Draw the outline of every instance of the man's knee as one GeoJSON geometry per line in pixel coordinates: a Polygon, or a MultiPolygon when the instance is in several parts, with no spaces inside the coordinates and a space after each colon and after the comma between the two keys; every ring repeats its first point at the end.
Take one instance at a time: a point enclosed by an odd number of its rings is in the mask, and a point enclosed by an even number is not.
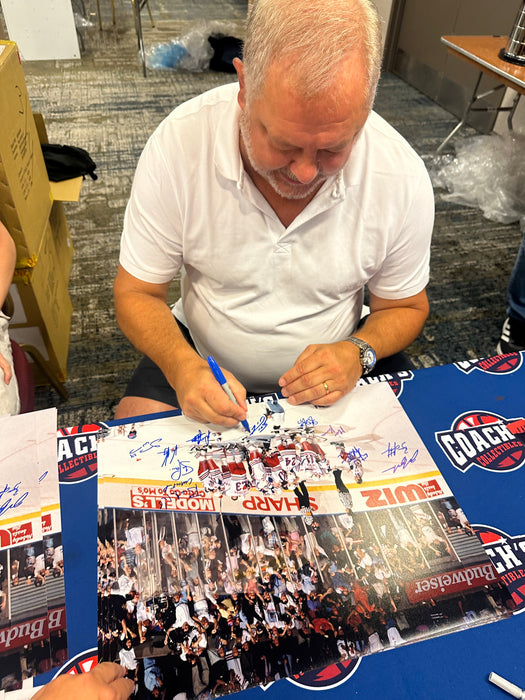
{"type": "Polygon", "coordinates": [[[178,407],[159,401],[147,398],[136,396],[124,396],[119,403],[116,409],[114,419],[124,419],[161,412],[173,410],[178,407]]]}

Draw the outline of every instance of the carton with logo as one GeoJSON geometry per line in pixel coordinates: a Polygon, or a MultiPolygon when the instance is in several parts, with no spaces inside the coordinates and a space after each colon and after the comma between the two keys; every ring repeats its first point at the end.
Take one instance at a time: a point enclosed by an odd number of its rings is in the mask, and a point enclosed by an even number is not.
{"type": "Polygon", "coordinates": [[[16,44],[9,41],[0,41],[0,219],[8,229],[16,244],[18,258],[28,259],[38,254],[43,233],[51,211],[52,201],[48,177],[26,87],[25,79],[16,44]]]}
{"type": "MultiPolygon", "coordinates": [[[[27,344],[37,349],[42,356],[48,372],[59,382],[63,382],[66,377],[72,310],[72,305],[68,290],[67,279],[69,275],[70,263],[64,267],[64,251],[69,250],[63,243],[65,235],[69,235],[66,228],[55,228],[49,220],[45,225],[40,247],[33,259],[29,258],[24,262],[18,261],[10,291],[14,304],[14,313],[10,325],[10,337],[20,344],[27,344]]],[[[47,384],[49,380],[39,367],[33,364],[33,372],[36,385],[47,384]]]]}

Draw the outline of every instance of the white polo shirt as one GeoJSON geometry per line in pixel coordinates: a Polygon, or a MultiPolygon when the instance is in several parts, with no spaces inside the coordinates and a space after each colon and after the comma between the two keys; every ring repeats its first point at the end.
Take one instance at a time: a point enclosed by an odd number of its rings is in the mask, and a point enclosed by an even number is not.
{"type": "Polygon", "coordinates": [[[119,261],[130,274],[149,283],[166,283],[182,268],[182,296],[173,309],[175,316],[187,325],[200,355],[213,354],[220,365],[230,370],[252,392],[274,391],[281,374],[290,368],[307,344],[333,342],[351,335],[361,315],[364,285],[381,298],[398,299],[414,295],[424,289],[429,279],[429,253],[434,214],[434,194],[424,164],[405,140],[377,114],[371,113],[342,172],[328,181],[287,229],[244,171],[239,149],[237,82],[213,89],[175,109],[150,137],[140,158],[126,212],[119,261]]]}

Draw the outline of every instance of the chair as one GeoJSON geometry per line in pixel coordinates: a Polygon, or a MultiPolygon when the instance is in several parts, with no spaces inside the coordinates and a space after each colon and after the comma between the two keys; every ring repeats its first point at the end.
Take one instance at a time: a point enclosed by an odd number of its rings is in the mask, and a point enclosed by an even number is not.
{"type": "Polygon", "coordinates": [[[52,660],[49,658],[45,657],[39,661],[37,665],[39,675],[40,674],[42,674],[52,670],[52,660]]]}
{"type": "MultiPolygon", "coordinates": [[[[37,348],[32,345],[25,343],[19,344],[11,339],[14,369],[18,381],[21,407],[21,413],[29,412],[34,410],[34,396],[35,394],[33,374],[29,363],[27,359],[26,354],[30,356],[52,386],[63,400],[69,399],[69,393],[65,387],[49,370],[44,358],[37,348]],[[24,411],[22,405],[26,407],[24,411]]],[[[14,303],[9,292],[2,307],[3,312],[11,318],[14,313],[14,303]]]]}
{"type": "MultiPolygon", "coordinates": [[[[97,0],[97,10],[99,22],[99,28],[102,32],[103,27],[102,24],[101,11],[100,4],[100,0],[97,0]]],[[[112,21],[115,26],[116,23],[116,18],[114,0],[111,0],[112,10],[112,21]]]]}
{"type": "Polygon", "coordinates": [[[39,368],[45,376],[47,380],[57,392],[63,400],[67,400],[69,397],[69,393],[63,384],[49,371],[44,358],[37,348],[31,345],[24,343],[20,344],[20,346],[23,351],[29,355],[30,355],[34,362],[39,368]]]}
{"type": "Polygon", "coordinates": [[[11,340],[11,346],[12,350],[14,371],[18,385],[20,401],[20,413],[28,413],[34,411],[35,397],[35,391],[33,375],[29,362],[24,352],[20,346],[16,341],[11,340]]]}
{"type": "MultiPolygon", "coordinates": [[[[143,40],[143,36],[141,16],[141,11],[146,7],[150,18],[151,26],[154,27],[155,25],[149,3],[149,0],[131,0],[133,10],[135,26],[137,37],[138,47],[142,64],[144,77],[146,77],[146,61],[145,50],[143,40]]],[[[100,0],[97,0],[97,9],[99,24],[99,28],[102,32],[102,17],[101,13],[100,0]]],[[[111,0],[112,12],[112,20],[114,26],[116,23],[116,17],[114,0],[111,0]]]]}
{"type": "Polygon", "coordinates": [[[138,46],[142,64],[144,77],[146,77],[146,58],[143,37],[141,17],[141,11],[146,6],[148,11],[152,27],[155,26],[148,0],[131,0],[134,13],[135,25],[138,43],[138,46]]]}

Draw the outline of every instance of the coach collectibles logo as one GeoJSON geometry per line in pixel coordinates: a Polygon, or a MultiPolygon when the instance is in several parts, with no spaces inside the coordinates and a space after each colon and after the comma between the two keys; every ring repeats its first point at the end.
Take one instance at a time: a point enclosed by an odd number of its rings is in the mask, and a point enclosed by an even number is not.
{"type": "Polygon", "coordinates": [[[507,419],[495,413],[481,411],[477,412],[465,412],[455,419],[450,430],[442,431],[434,433],[437,441],[453,465],[460,470],[466,472],[470,467],[475,466],[491,471],[509,471],[521,467],[525,462],[525,418],[507,419]]]}
{"type": "Polygon", "coordinates": [[[62,666],[54,677],[62,675],[76,675],[88,672],[98,664],[98,650],[94,648],[80,653],[71,659],[62,666]]]}
{"type": "Polygon", "coordinates": [[[332,664],[324,668],[314,670],[286,679],[293,684],[309,690],[325,690],[336,687],[346,681],[357,669],[362,658],[357,658],[332,664]]]}
{"type": "Polygon", "coordinates": [[[511,594],[513,602],[516,607],[514,613],[522,613],[525,609],[525,534],[518,535],[513,537],[499,529],[483,525],[472,525],[481,542],[486,553],[490,558],[495,568],[511,594]]]}
{"type": "Polygon", "coordinates": [[[523,363],[523,359],[520,353],[509,353],[487,358],[472,360],[467,360],[454,363],[456,367],[466,374],[468,374],[476,369],[486,373],[495,374],[506,374],[511,373],[519,369],[523,363]]]}
{"type": "Polygon", "coordinates": [[[97,438],[102,430],[108,430],[104,424],[89,424],[58,430],[57,454],[60,482],[77,482],[89,478],[97,472],[97,438]]]}
{"type": "Polygon", "coordinates": [[[385,374],[374,377],[363,377],[358,381],[358,385],[365,385],[383,382],[388,382],[395,395],[399,397],[402,393],[404,382],[412,380],[414,377],[413,371],[408,370],[390,374],[385,374]]]}

